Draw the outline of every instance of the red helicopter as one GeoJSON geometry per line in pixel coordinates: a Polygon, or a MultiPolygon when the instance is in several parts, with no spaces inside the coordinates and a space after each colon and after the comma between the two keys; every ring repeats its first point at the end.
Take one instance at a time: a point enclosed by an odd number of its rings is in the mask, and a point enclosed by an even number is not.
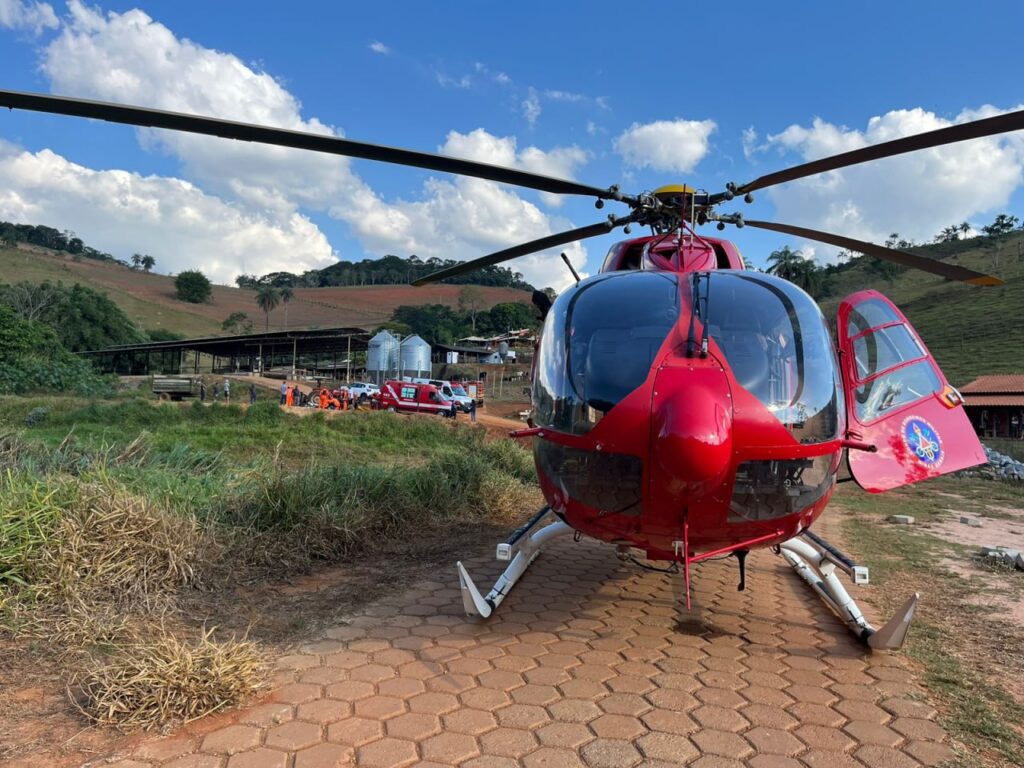
{"type": "Polygon", "coordinates": [[[0,105],[284,146],[461,174],[553,193],[583,195],[627,205],[630,213],[520,245],[432,274],[414,284],[424,284],[608,232],[635,224],[650,227],[651,235],[617,243],[610,250],[599,273],[564,291],[554,302],[538,291],[533,298],[545,320],[534,359],[531,426],[514,434],[532,438],[538,475],[547,505],[497,548],[497,558],[510,564],[489,593],[482,595],[461,563],[457,566],[466,612],[487,618],[497,607],[547,543],[558,537],[583,534],[614,544],[620,557],[646,567],[658,560],[684,572],[688,607],[692,565],[731,553],[739,561],[739,590],[745,589],[745,557],[752,549],[774,547],[870,648],[900,648],[919,598],[914,594],[892,620],[876,631],[867,621],[835,573],[842,570],[857,584],[868,583],[868,572],[810,530],[834,492],[844,456],[853,480],[871,492],[882,492],[985,462],[985,455],[964,412],[960,394],[950,386],[915,330],[895,305],[875,290],[855,293],[841,302],[835,341],[815,301],[793,283],[748,269],[734,244],[696,232],[705,224],[752,226],[819,241],[974,285],[999,285],[1003,281],[966,268],[826,232],[717,212],[718,206],[770,186],[898,154],[1024,129],[1024,110],[878,144],[806,163],[711,193],[678,184],[634,195],[494,165],[325,136],[151,109],[22,92],[0,91],[0,105]]]}

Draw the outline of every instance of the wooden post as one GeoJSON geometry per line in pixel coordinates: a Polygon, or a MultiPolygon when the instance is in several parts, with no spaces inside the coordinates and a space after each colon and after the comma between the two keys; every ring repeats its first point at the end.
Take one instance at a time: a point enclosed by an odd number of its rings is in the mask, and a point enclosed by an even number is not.
{"type": "Polygon", "coordinates": [[[296,367],[297,345],[297,338],[293,338],[293,343],[292,366],[292,378],[295,379],[296,375],[296,367]]]}
{"type": "Polygon", "coordinates": [[[351,383],[351,333],[347,338],[347,355],[346,378],[346,384],[351,383]]]}

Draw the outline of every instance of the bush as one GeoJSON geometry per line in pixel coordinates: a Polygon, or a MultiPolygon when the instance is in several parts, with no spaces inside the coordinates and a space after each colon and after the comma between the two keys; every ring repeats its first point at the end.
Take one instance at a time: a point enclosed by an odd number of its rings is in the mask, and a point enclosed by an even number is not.
{"type": "Polygon", "coordinates": [[[197,270],[187,270],[179,274],[175,279],[175,286],[178,299],[184,301],[192,303],[205,303],[210,299],[212,292],[212,285],[206,276],[197,270]]]}

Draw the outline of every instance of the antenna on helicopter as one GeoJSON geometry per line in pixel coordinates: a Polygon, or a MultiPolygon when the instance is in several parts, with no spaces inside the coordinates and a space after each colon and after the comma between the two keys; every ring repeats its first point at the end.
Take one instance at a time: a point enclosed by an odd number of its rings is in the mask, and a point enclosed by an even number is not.
{"type": "Polygon", "coordinates": [[[560,255],[577,283],[579,283],[581,279],[579,275],[571,263],[566,253],[562,251],[560,255]]]}

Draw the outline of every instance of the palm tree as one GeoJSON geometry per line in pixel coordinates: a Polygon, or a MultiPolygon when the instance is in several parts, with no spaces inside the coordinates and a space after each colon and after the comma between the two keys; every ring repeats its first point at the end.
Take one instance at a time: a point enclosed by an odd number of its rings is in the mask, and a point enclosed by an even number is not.
{"type": "Polygon", "coordinates": [[[284,306],[285,314],[285,328],[288,329],[288,304],[295,296],[293,289],[289,286],[284,286],[279,289],[278,295],[284,306]]]}
{"type": "Polygon", "coordinates": [[[138,253],[134,253],[131,259],[133,269],[138,269],[142,261],[142,255],[138,253]]]}
{"type": "Polygon", "coordinates": [[[280,302],[280,296],[277,288],[267,285],[259,287],[256,297],[256,302],[260,309],[265,312],[266,320],[266,330],[269,331],[269,314],[280,302]]]}
{"type": "Polygon", "coordinates": [[[789,281],[799,286],[806,291],[810,292],[817,286],[819,268],[812,260],[805,258],[801,252],[792,250],[789,246],[785,246],[781,249],[773,252],[768,257],[769,266],[766,271],[771,274],[789,281]]]}
{"type": "Polygon", "coordinates": [[[141,260],[141,265],[144,271],[148,273],[155,265],[155,258],[150,255],[144,255],[141,260]]]}

